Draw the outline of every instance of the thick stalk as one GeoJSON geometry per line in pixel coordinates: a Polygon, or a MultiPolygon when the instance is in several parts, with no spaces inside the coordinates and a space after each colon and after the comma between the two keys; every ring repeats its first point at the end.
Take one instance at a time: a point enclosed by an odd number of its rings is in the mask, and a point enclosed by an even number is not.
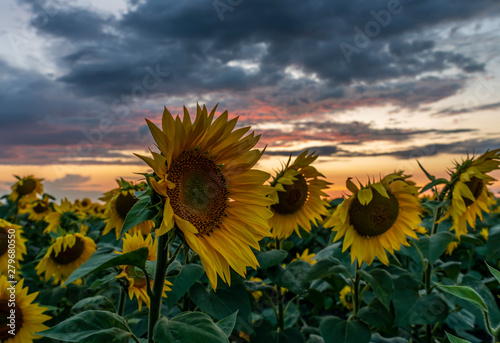
{"type": "Polygon", "coordinates": [[[360,305],[360,300],[359,287],[360,277],[358,271],[358,266],[356,263],[355,277],[353,286],[354,290],[353,298],[354,298],[353,316],[356,316],[358,312],[360,305]]]}
{"type": "Polygon", "coordinates": [[[157,241],[158,242],[157,255],[157,262],[151,298],[150,303],[148,339],[148,343],[153,343],[153,330],[156,323],[160,316],[162,300],[162,296],[166,273],[168,266],[168,251],[167,247],[168,235],[166,234],[159,237],[157,241]]]}
{"type": "MultiPolygon", "coordinates": [[[[280,286],[276,285],[277,291],[278,312],[278,316],[277,320],[280,331],[284,331],[284,301],[282,292],[280,286]]],[[[281,249],[281,241],[280,239],[276,239],[276,249],[281,249]]]]}
{"type": "Polygon", "coordinates": [[[122,316],[123,315],[126,298],[126,292],[123,286],[121,287],[120,288],[120,292],[118,306],[118,315],[122,316]]]}

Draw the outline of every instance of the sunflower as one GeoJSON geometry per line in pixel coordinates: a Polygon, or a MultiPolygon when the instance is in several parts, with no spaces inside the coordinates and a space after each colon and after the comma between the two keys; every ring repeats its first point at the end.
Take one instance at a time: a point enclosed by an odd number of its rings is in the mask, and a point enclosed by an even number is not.
{"type": "Polygon", "coordinates": [[[74,202],[74,206],[76,207],[77,211],[82,212],[86,214],[89,212],[92,206],[92,201],[88,198],[83,198],[82,200],[78,199],[77,198],[74,202]]]}
{"type": "Polygon", "coordinates": [[[494,170],[499,169],[500,161],[500,148],[492,151],[488,151],[476,159],[473,157],[465,161],[461,164],[456,163],[456,172],[452,174],[451,178],[452,182],[451,203],[446,213],[440,220],[441,221],[449,217],[452,219],[452,226],[450,230],[454,230],[459,240],[461,235],[467,234],[467,223],[474,230],[477,216],[482,220],[482,211],[490,213],[489,207],[496,203],[494,199],[493,194],[488,191],[487,186],[490,185],[494,178],[486,174],[494,170]]]}
{"type": "Polygon", "coordinates": [[[23,288],[23,279],[16,283],[14,287],[5,275],[0,275],[0,318],[3,318],[0,322],[0,341],[3,343],[29,343],[40,336],[35,335],[36,332],[42,331],[48,329],[43,323],[52,318],[42,313],[47,309],[33,302],[39,293],[37,292],[28,295],[28,288],[23,288]]]}
{"type": "Polygon", "coordinates": [[[337,241],[344,236],[343,251],[351,246],[351,262],[357,259],[359,267],[364,260],[369,266],[377,256],[381,262],[387,265],[389,261],[385,251],[392,253],[400,249],[401,244],[408,246],[407,237],[417,238],[415,231],[420,223],[421,208],[418,197],[418,188],[401,171],[386,176],[379,182],[361,186],[361,190],[348,178],[346,184],[347,188],[354,194],[339,205],[329,220],[325,223],[325,227],[332,227],[337,233],[333,241],[337,241]]]}
{"type": "Polygon", "coordinates": [[[45,282],[49,281],[52,277],[54,278],[53,282],[56,284],[63,284],[71,274],[75,270],[91,257],[97,248],[95,242],[90,238],[78,233],[68,234],[57,238],[55,242],[50,246],[42,259],[35,268],[38,275],[45,273],[45,282]]]}
{"type": "MultiPolygon", "coordinates": [[[[144,183],[134,184],[123,180],[116,180],[119,186],[119,187],[108,192],[100,199],[106,202],[106,207],[105,216],[109,219],[106,219],[106,225],[102,234],[105,235],[115,228],[116,239],[119,239],[126,216],[131,209],[138,200],[133,193],[136,191],[141,191],[145,189],[147,185],[144,183]]],[[[133,233],[140,232],[145,235],[149,234],[152,230],[154,226],[154,221],[146,221],[135,226],[128,232],[133,233]]]]}
{"type": "Polygon", "coordinates": [[[98,218],[105,219],[107,218],[105,214],[106,209],[106,205],[95,202],[93,202],[87,214],[98,218]]]}
{"type": "Polygon", "coordinates": [[[161,153],[152,152],[153,158],[137,155],[154,170],[155,175],[148,180],[155,191],[164,198],[163,221],[156,234],[163,235],[175,226],[181,230],[187,243],[199,256],[214,290],[217,285],[217,274],[226,283],[230,284],[230,267],[244,277],[247,265],[255,269],[259,266],[251,247],[260,251],[259,242],[263,237],[270,236],[268,220],[273,214],[267,207],[273,203],[267,196],[272,189],[262,184],[269,178],[269,174],[252,168],[260,158],[263,152],[253,148],[261,138],[253,133],[244,136],[250,128],[246,127],[234,130],[238,117],[228,121],[227,110],[214,120],[216,106],[209,114],[205,106],[201,109],[198,105],[196,119],[192,122],[186,108],[182,120],[179,115],[175,119],[165,107],[162,119],[162,130],[147,119],[147,123],[161,153]]]}
{"type": "Polygon", "coordinates": [[[47,216],[53,212],[53,211],[50,205],[50,200],[49,196],[45,195],[42,199],[38,199],[34,201],[26,202],[22,210],[18,210],[20,214],[25,213],[29,213],[28,219],[37,222],[43,220],[47,216]]]}
{"type": "Polygon", "coordinates": [[[13,224],[0,218],[0,274],[4,275],[8,275],[10,279],[16,279],[19,273],[20,265],[19,261],[23,261],[23,255],[27,254],[27,250],[25,244],[27,240],[21,237],[23,231],[21,226],[13,224]],[[8,261],[10,260],[14,260],[13,264],[8,261]],[[16,269],[12,269],[13,266],[16,269]]]}
{"type": "Polygon", "coordinates": [[[480,232],[480,236],[482,236],[485,241],[488,241],[489,233],[489,232],[488,228],[482,228],[480,232]]]}
{"type": "Polygon", "coordinates": [[[351,310],[353,309],[354,305],[354,292],[351,286],[347,285],[340,291],[339,296],[340,300],[342,304],[346,309],[351,310]]]}
{"type": "Polygon", "coordinates": [[[274,214],[270,221],[270,225],[273,237],[279,239],[287,238],[295,231],[300,237],[299,226],[303,228],[306,232],[311,232],[311,223],[316,220],[321,220],[321,215],[328,215],[327,202],[321,199],[322,196],[328,196],[322,191],[328,187],[329,182],[319,179],[319,177],[325,177],[320,173],[310,164],[318,158],[312,153],[308,155],[307,149],[298,156],[290,166],[290,161],[278,172],[271,184],[273,191],[270,196],[274,203],[271,208],[274,214]]]}
{"type": "Polygon", "coordinates": [[[47,215],[44,219],[49,225],[45,228],[44,233],[57,232],[58,226],[67,231],[72,231],[76,232],[83,231],[80,222],[84,217],[84,213],[78,213],[77,208],[68,200],[65,198],[61,200],[61,205],[53,204],[55,211],[47,215]]]}
{"type": "MultiPolygon", "coordinates": [[[[135,267],[126,265],[128,266],[121,266],[122,270],[120,274],[115,277],[118,278],[126,278],[128,285],[127,285],[129,297],[131,299],[136,296],[138,302],[139,312],[141,309],[143,301],[149,309],[150,305],[150,299],[147,293],[147,280],[142,271],[135,267]]],[[[145,240],[141,233],[137,232],[132,236],[125,232],[123,240],[123,253],[127,253],[143,247],[147,247],[149,252],[147,260],[150,261],[156,261],[157,257],[157,246],[150,233],[145,240]]],[[[169,281],[165,280],[163,290],[163,296],[166,297],[165,293],[171,290],[169,286],[173,285],[169,281]]],[[[150,287],[152,288],[154,280],[150,279],[150,287]]]]}
{"type": "Polygon", "coordinates": [[[307,247],[303,252],[302,254],[297,253],[296,256],[297,257],[290,262],[292,262],[300,260],[302,260],[312,265],[316,264],[317,262],[317,260],[315,258],[315,254],[313,253],[309,254],[309,250],[307,247]]]}
{"type": "Polygon", "coordinates": [[[22,178],[15,176],[18,180],[12,187],[12,192],[7,199],[14,203],[16,200],[23,199],[29,201],[33,201],[37,199],[37,194],[43,194],[43,186],[40,182],[44,179],[38,179],[33,176],[34,175],[30,175],[22,178]]]}

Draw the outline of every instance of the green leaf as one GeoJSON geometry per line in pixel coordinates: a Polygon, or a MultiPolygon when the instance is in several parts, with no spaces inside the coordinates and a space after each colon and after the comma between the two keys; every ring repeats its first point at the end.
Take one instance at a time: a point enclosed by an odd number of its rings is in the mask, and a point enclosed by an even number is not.
{"type": "Polygon", "coordinates": [[[183,267],[180,272],[175,278],[173,282],[172,290],[168,293],[167,302],[167,306],[170,307],[174,306],[180,298],[184,296],[184,295],[199,278],[204,274],[204,270],[202,266],[195,264],[188,264],[183,267]]]}
{"type": "Polygon", "coordinates": [[[310,283],[306,279],[307,276],[312,266],[308,263],[301,260],[299,260],[287,265],[285,269],[280,266],[277,266],[273,268],[268,270],[268,275],[273,282],[279,286],[284,287],[294,293],[298,295],[306,295],[310,283]]]}
{"type": "Polygon", "coordinates": [[[415,306],[418,301],[419,297],[418,290],[419,292],[419,282],[413,278],[410,274],[403,274],[394,280],[394,288],[392,296],[392,299],[395,311],[395,326],[405,326],[409,325],[408,317],[409,317],[411,308],[415,306]]]}
{"type": "Polygon", "coordinates": [[[218,321],[216,324],[226,335],[229,338],[234,328],[236,322],[238,311],[236,311],[231,315],[218,321]]]}
{"type": "Polygon", "coordinates": [[[64,285],[67,285],[78,279],[82,278],[90,273],[121,265],[131,265],[144,268],[149,253],[147,247],[143,247],[136,250],[123,254],[117,254],[107,249],[103,251],[98,250],[84,263],[79,268],[74,271],[66,281],[64,285]]]}
{"type": "Polygon", "coordinates": [[[442,184],[444,184],[448,183],[448,180],[441,178],[440,179],[436,179],[432,181],[423,187],[420,191],[420,193],[423,193],[428,190],[434,187],[435,186],[442,184]]]}
{"type": "Polygon", "coordinates": [[[486,260],[496,260],[500,258],[500,225],[496,225],[489,229],[489,233],[488,240],[486,245],[487,247],[486,260]]]}
{"type": "Polygon", "coordinates": [[[107,284],[116,280],[116,274],[114,273],[110,273],[105,276],[104,277],[97,280],[88,288],[92,290],[97,289],[102,289],[103,286],[107,284]]]}
{"type": "Polygon", "coordinates": [[[500,284],[500,271],[499,271],[492,267],[487,263],[485,262],[488,268],[492,274],[496,279],[500,284]]]}
{"type": "Polygon", "coordinates": [[[445,332],[450,343],[471,343],[470,341],[462,339],[452,335],[447,332],[445,332]]]}
{"type": "Polygon", "coordinates": [[[115,312],[115,308],[113,303],[107,298],[101,295],[97,295],[89,298],[85,298],[79,301],[72,307],[72,311],[81,310],[89,310],[96,309],[107,310],[115,312]]]}
{"type": "Polygon", "coordinates": [[[110,343],[128,343],[132,335],[124,319],[119,315],[106,311],[85,311],[67,319],[51,328],[37,333],[38,335],[49,338],[66,342],[74,342],[97,343],[105,342],[110,343]]]}
{"type": "Polygon", "coordinates": [[[328,316],[323,318],[320,324],[320,331],[326,343],[369,343],[371,336],[370,328],[363,321],[353,318],[347,321],[337,317],[332,316],[328,316]]]}
{"type": "Polygon", "coordinates": [[[477,307],[486,312],[488,312],[488,308],[484,301],[478,293],[473,289],[469,287],[465,286],[447,286],[440,284],[436,284],[437,287],[446,292],[459,298],[466,300],[477,307]]]}
{"type": "Polygon", "coordinates": [[[122,227],[121,234],[122,235],[137,225],[148,220],[154,219],[157,214],[157,212],[151,202],[150,196],[146,195],[134,204],[134,205],[127,214],[122,227]]]}
{"type": "Polygon", "coordinates": [[[437,232],[437,233],[430,236],[429,257],[429,262],[432,264],[444,253],[449,243],[453,241],[456,235],[448,231],[437,232]]]}
{"type": "Polygon", "coordinates": [[[426,171],[424,167],[422,166],[418,160],[417,161],[417,162],[422,171],[424,172],[427,177],[430,181],[434,181],[436,179],[435,176],[431,175],[430,173],[426,171]]]}
{"type": "Polygon", "coordinates": [[[312,266],[306,277],[306,280],[310,281],[327,277],[333,275],[341,273],[346,272],[346,269],[337,258],[331,257],[327,257],[329,258],[322,259],[312,266]]]}
{"type": "Polygon", "coordinates": [[[160,343],[168,342],[171,343],[230,343],[226,335],[212,320],[207,314],[199,312],[184,312],[169,320],[164,317],[162,318],[156,323],[153,334],[153,341],[160,343]]]}
{"type": "Polygon", "coordinates": [[[259,263],[261,269],[262,268],[263,269],[271,267],[279,264],[288,256],[288,252],[284,250],[270,250],[272,251],[262,252],[257,254],[256,257],[259,263]]]}
{"type": "Polygon", "coordinates": [[[369,305],[361,308],[358,313],[358,317],[368,324],[373,326],[378,329],[383,331],[388,330],[391,328],[394,321],[394,315],[388,310],[385,307],[378,298],[374,298],[369,305]]]}
{"type": "Polygon", "coordinates": [[[390,274],[386,271],[382,269],[374,269],[369,273],[363,270],[359,271],[360,276],[368,283],[373,290],[376,296],[386,308],[388,310],[390,310],[391,295],[394,287],[392,278],[390,274]]]}

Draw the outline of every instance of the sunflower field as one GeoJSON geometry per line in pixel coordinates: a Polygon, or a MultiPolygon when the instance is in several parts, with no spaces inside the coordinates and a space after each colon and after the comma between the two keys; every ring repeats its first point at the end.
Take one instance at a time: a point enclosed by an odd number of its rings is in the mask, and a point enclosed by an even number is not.
{"type": "Polygon", "coordinates": [[[0,204],[0,342],[10,342],[203,343],[244,342],[267,343],[369,343],[500,342],[500,268],[500,203],[487,188],[494,180],[489,174],[500,167],[500,149],[486,151],[483,155],[467,156],[449,167],[447,178],[436,178],[420,166],[429,183],[419,186],[402,170],[375,179],[357,180],[347,177],[344,198],[330,199],[325,192],[330,184],[314,165],[317,155],[307,150],[282,162],[281,168],[271,173],[254,168],[265,151],[254,148],[260,138],[247,127],[235,129],[238,118],[229,120],[227,111],[221,114],[198,106],[194,122],[186,109],[183,116],[174,116],[165,108],[160,127],[146,119],[155,143],[150,156],[136,155],[151,168],[138,183],[118,178],[116,188],[102,194],[101,201],[56,199],[44,191],[43,180],[32,175],[19,177],[0,204]]]}

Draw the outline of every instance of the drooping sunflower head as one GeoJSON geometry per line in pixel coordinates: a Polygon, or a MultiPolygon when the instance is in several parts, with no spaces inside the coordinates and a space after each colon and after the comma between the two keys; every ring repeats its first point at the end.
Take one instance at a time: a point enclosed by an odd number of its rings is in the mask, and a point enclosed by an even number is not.
{"type": "Polygon", "coordinates": [[[227,110],[214,120],[216,107],[209,114],[206,107],[198,108],[193,122],[189,113],[184,107],[184,117],[173,117],[165,107],[162,119],[162,130],[147,119],[148,126],[161,153],[152,152],[152,158],[144,156],[137,155],[153,169],[154,174],[148,181],[157,194],[164,198],[163,221],[156,234],[163,235],[175,226],[180,229],[187,243],[199,256],[212,285],[216,289],[218,275],[223,281],[230,282],[230,267],[244,277],[247,265],[256,269],[258,263],[250,247],[259,249],[258,241],[264,237],[270,236],[268,220],[272,214],[267,207],[273,202],[267,197],[271,188],[262,184],[270,177],[268,173],[252,169],[262,155],[259,150],[253,149],[260,137],[252,133],[245,135],[251,128],[247,127],[234,130],[238,118],[229,120],[227,110]]]}
{"type": "MultiPolygon", "coordinates": [[[[147,186],[147,184],[142,182],[135,184],[122,179],[116,180],[119,186],[119,187],[108,192],[100,199],[106,202],[106,209],[104,214],[107,218],[103,234],[104,235],[114,229],[117,241],[119,239],[126,216],[138,200],[134,194],[134,192],[144,190],[147,186]]],[[[149,234],[154,227],[154,223],[151,221],[147,221],[137,225],[130,230],[130,233],[134,233],[139,232],[145,235],[149,234]]]]}
{"type": "Polygon", "coordinates": [[[270,196],[274,203],[271,208],[274,214],[270,221],[273,237],[280,239],[287,239],[294,231],[300,236],[299,227],[310,233],[312,224],[316,220],[321,220],[321,216],[329,214],[327,209],[328,203],[321,198],[328,196],[323,191],[330,184],[326,181],[319,178],[323,177],[311,164],[319,157],[313,153],[308,154],[308,150],[304,150],[290,165],[290,159],[277,174],[271,183],[273,190],[270,196]]]}
{"type": "Polygon", "coordinates": [[[351,262],[357,259],[359,267],[364,260],[369,266],[377,256],[384,265],[389,263],[386,252],[392,253],[400,249],[401,245],[409,245],[406,237],[418,238],[415,232],[420,222],[421,208],[418,197],[418,188],[401,173],[402,178],[394,178],[394,173],[384,177],[380,182],[374,183],[369,182],[366,186],[361,185],[361,190],[348,178],[346,183],[347,187],[353,194],[339,205],[331,217],[324,225],[337,232],[334,241],[344,237],[343,246],[343,252],[351,246],[351,262]]]}
{"type": "MultiPolygon", "coordinates": [[[[121,272],[115,278],[124,278],[128,281],[127,288],[130,300],[135,296],[138,302],[139,312],[141,309],[143,301],[149,309],[150,305],[150,299],[147,293],[147,279],[142,270],[133,266],[125,265],[121,267],[121,272]]],[[[127,253],[143,247],[147,247],[149,252],[147,260],[150,261],[156,261],[157,246],[150,233],[145,240],[141,233],[137,232],[133,235],[125,234],[123,240],[123,253],[127,253]]],[[[173,285],[169,281],[165,280],[163,290],[163,296],[166,297],[166,292],[171,290],[169,286],[173,285]]],[[[152,277],[150,280],[150,287],[154,286],[152,277]]]]}
{"type": "MultiPolygon", "coordinates": [[[[9,275],[9,264],[16,268],[14,275],[15,276],[19,275],[20,263],[23,259],[23,255],[27,255],[26,244],[27,240],[20,235],[24,232],[23,231],[21,226],[13,224],[0,218],[0,274],[5,275],[9,275]],[[10,245],[9,248],[9,241],[14,242],[14,246],[10,245]],[[8,260],[14,260],[13,264],[8,260]]],[[[12,269],[10,269],[11,273],[12,269]]]]}
{"type": "MultiPolygon", "coordinates": [[[[29,213],[28,219],[35,222],[42,221],[46,217],[53,212],[53,211],[50,205],[50,199],[48,195],[44,195],[42,199],[38,199],[34,201],[26,202],[25,207],[22,211],[24,213],[29,213]]],[[[24,200],[21,202],[25,202],[24,200]]]]}
{"type": "Polygon", "coordinates": [[[33,174],[22,178],[15,176],[18,180],[12,187],[12,192],[9,196],[8,199],[13,202],[17,200],[23,199],[29,201],[33,201],[37,199],[37,194],[43,194],[43,186],[41,182],[43,179],[34,178],[33,174]]]}
{"type": "Polygon", "coordinates": [[[54,211],[50,213],[43,218],[48,224],[43,233],[57,232],[58,228],[64,232],[72,233],[79,232],[86,233],[86,226],[82,224],[85,214],[78,211],[78,210],[68,199],[63,198],[60,205],[53,203],[54,211]]]}
{"type": "Polygon", "coordinates": [[[28,294],[28,288],[23,288],[23,279],[15,284],[14,297],[12,297],[9,283],[5,275],[0,275],[0,342],[5,343],[24,343],[33,342],[34,339],[41,337],[34,334],[49,328],[43,323],[52,318],[44,314],[47,309],[33,302],[39,292],[28,294]],[[12,310],[14,310],[14,314],[12,316],[12,310]]]}
{"type": "Polygon", "coordinates": [[[57,285],[64,283],[71,274],[75,270],[91,257],[97,248],[95,242],[90,238],[78,233],[73,234],[67,234],[56,239],[54,243],[50,246],[42,259],[35,268],[38,275],[45,273],[44,278],[47,283],[53,277],[53,283],[57,285]]]}
{"type": "Polygon", "coordinates": [[[340,291],[339,296],[339,298],[342,305],[348,310],[352,310],[354,306],[354,292],[351,286],[347,285],[340,291]]]}
{"type": "Polygon", "coordinates": [[[482,220],[482,211],[489,213],[490,207],[496,203],[492,193],[489,192],[487,187],[496,179],[486,174],[499,168],[500,162],[500,149],[496,149],[485,153],[477,158],[472,157],[467,159],[460,164],[456,162],[455,172],[451,173],[451,204],[441,220],[451,217],[452,221],[452,226],[450,230],[454,230],[458,239],[464,234],[468,233],[467,224],[474,230],[477,216],[482,220]]]}

